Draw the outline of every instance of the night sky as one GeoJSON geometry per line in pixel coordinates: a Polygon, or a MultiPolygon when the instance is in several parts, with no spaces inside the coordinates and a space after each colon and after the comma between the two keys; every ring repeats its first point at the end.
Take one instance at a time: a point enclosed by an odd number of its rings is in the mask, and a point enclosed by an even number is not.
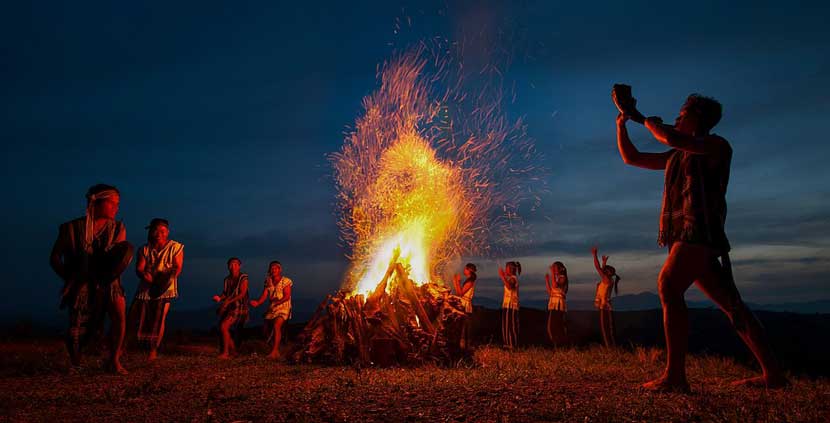
{"type": "MultiPolygon", "coordinates": [[[[724,105],[724,118],[714,131],[729,140],[734,150],[727,225],[739,288],[748,301],[771,303],[829,299],[825,286],[830,269],[830,179],[827,117],[830,112],[830,39],[828,2],[777,3],[704,1],[655,6],[654,2],[408,2],[306,2],[247,4],[202,1],[189,4],[101,2],[20,2],[5,4],[0,11],[0,120],[5,198],[2,214],[3,313],[54,315],[61,283],[48,266],[48,255],[60,223],[83,214],[86,188],[100,182],[117,185],[122,193],[120,218],[126,223],[129,240],[139,247],[146,239],[145,225],[155,216],[171,220],[171,237],[185,244],[185,265],[177,308],[205,308],[220,289],[227,257],[240,256],[258,295],[269,260],[280,259],[299,299],[318,299],[337,288],[347,264],[335,224],[334,187],[325,155],[340,148],[346,128],[361,112],[361,98],[375,90],[377,65],[421,38],[439,36],[461,41],[483,31],[498,34],[515,56],[505,76],[516,83],[517,99],[506,110],[514,119],[523,116],[551,171],[542,210],[526,216],[534,241],[508,258],[522,260],[521,299],[542,299],[546,266],[555,260],[565,261],[572,281],[571,299],[589,299],[596,281],[588,248],[596,242],[622,275],[620,294],[653,291],[665,252],[655,244],[663,173],[624,166],[615,148],[615,109],[608,96],[613,82],[629,82],[643,112],[672,121],[689,92],[717,97],[724,105]]],[[[493,261],[480,259],[478,297],[501,298],[493,261]]],[[[645,151],[664,151],[640,126],[629,125],[635,143],[645,151]]],[[[131,267],[123,281],[130,299],[137,282],[131,267]]],[[[702,294],[693,288],[687,298],[700,299],[702,294]]]]}

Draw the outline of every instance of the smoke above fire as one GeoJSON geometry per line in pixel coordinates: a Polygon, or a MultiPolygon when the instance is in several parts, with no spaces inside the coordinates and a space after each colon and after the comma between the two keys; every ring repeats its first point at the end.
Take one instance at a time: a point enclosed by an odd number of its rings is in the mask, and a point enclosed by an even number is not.
{"type": "Polygon", "coordinates": [[[510,121],[504,114],[504,71],[491,63],[480,69],[465,69],[461,55],[450,46],[422,44],[397,55],[379,67],[378,76],[380,86],[363,100],[364,111],[346,137],[341,150],[330,155],[338,192],[339,225],[342,240],[348,249],[351,266],[344,278],[342,289],[354,293],[366,293],[374,289],[383,277],[396,250],[411,279],[417,283],[440,282],[448,264],[464,256],[486,256],[514,242],[523,226],[519,211],[526,202],[531,210],[539,203],[538,191],[544,188],[541,161],[521,119],[510,121]]]}

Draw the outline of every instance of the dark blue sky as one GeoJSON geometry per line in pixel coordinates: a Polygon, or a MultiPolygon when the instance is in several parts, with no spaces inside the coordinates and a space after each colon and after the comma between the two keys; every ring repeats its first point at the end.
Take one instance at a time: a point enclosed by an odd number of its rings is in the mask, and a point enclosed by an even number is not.
{"type": "MultiPolygon", "coordinates": [[[[506,77],[517,82],[517,101],[507,107],[511,117],[526,116],[529,131],[552,170],[543,211],[530,216],[535,242],[516,254],[524,264],[522,298],[541,298],[546,264],[561,258],[570,269],[574,297],[588,298],[595,282],[587,248],[599,242],[623,277],[622,292],[652,291],[664,253],[655,243],[662,174],[624,166],[616,153],[611,84],[622,80],[633,85],[643,111],[672,119],[688,93],[698,92],[718,98],[724,105],[724,119],[715,131],[729,140],[734,150],[727,230],[732,241],[738,282],[745,298],[759,303],[826,299],[826,276],[830,271],[830,198],[826,123],[830,108],[830,35],[827,2],[803,2],[799,7],[776,3],[710,1],[658,6],[651,2],[477,2],[306,2],[247,4],[202,1],[188,4],[40,2],[5,4],[0,11],[0,129],[6,197],[2,212],[4,311],[54,312],[60,282],[47,266],[48,253],[60,223],[83,213],[85,189],[96,182],[115,183],[122,191],[122,216],[133,244],[143,244],[145,224],[156,215],[170,219],[173,238],[185,243],[185,270],[181,280],[181,308],[203,307],[220,287],[228,255],[242,257],[258,291],[269,260],[278,258],[297,284],[296,296],[315,299],[338,287],[345,264],[333,213],[334,189],[325,155],[339,148],[345,127],[361,112],[361,99],[376,87],[375,68],[393,52],[423,37],[441,36],[460,41],[482,31],[501,34],[515,57],[506,77]]],[[[493,261],[482,261],[480,296],[500,297],[493,261]]],[[[662,151],[640,128],[631,130],[636,143],[645,150],[662,151]]],[[[123,282],[130,296],[137,282],[131,270],[123,282]]]]}

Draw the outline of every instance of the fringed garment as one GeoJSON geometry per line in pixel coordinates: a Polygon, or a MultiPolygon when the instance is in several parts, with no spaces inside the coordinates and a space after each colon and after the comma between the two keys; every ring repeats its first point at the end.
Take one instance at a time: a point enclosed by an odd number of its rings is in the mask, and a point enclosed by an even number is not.
{"type": "Polygon", "coordinates": [[[85,247],[86,218],[78,218],[61,225],[57,242],[69,277],[64,295],[61,299],[61,308],[68,307],[70,321],[69,336],[74,348],[79,348],[92,336],[98,336],[102,332],[104,318],[111,303],[124,297],[120,276],[132,259],[133,250],[132,245],[125,241],[118,243],[114,242],[125,229],[123,222],[109,221],[92,237],[91,254],[85,247]]]}
{"type": "Polygon", "coordinates": [[[274,304],[278,301],[283,299],[285,288],[293,286],[293,280],[284,276],[278,282],[274,282],[270,277],[266,282],[265,287],[269,301],[269,307],[264,317],[265,320],[272,320],[281,317],[285,320],[289,320],[291,317],[292,306],[290,298],[289,300],[279,304],[274,304]]]}
{"type": "Polygon", "coordinates": [[[158,345],[161,341],[160,337],[165,317],[165,307],[173,299],[178,297],[177,277],[175,275],[175,258],[183,252],[184,245],[170,239],[161,249],[157,250],[148,245],[143,246],[138,253],[145,261],[145,269],[151,276],[153,280],[152,284],[142,280],[139,284],[135,299],[135,306],[139,308],[139,323],[137,337],[139,341],[145,341],[153,345],[158,345]]]}
{"type": "MultiPolygon", "coordinates": [[[[240,326],[245,324],[248,320],[248,306],[249,296],[246,290],[245,295],[240,299],[231,303],[224,303],[220,309],[220,321],[225,321],[231,318],[234,322],[231,326],[240,326]]],[[[241,273],[236,279],[229,275],[224,280],[224,285],[221,297],[227,299],[239,295],[242,286],[242,282],[248,280],[248,274],[241,273]]]]}
{"type": "Polygon", "coordinates": [[[724,230],[727,208],[725,199],[729,177],[732,152],[731,147],[723,140],[726,148],[722,155],[717,157],[674,150],[666,165],[664,188],[658,242],[660,246],[671,247],[672,243],[679,241],[710,246],[721,255],[728,253],[731,249],[724,230]]]}

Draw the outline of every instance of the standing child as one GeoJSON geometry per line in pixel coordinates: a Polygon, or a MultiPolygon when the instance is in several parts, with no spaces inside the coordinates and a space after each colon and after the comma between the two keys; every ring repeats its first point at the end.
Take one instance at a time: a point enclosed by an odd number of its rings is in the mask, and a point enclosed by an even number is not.
{"type": "Polygon", "coordinates": [[[567,309],[566,302],[566,295],[568,291],[568,281],[567,270],[562,262],[556,261],[550,267],[550,273],[546,274],[546,287],[549,295],[547,329],[549,340],[555,346],[566,342],[567,333],[565,317],[567,309]]]}
{"type": "Polygon", "coordinates": [[[273,336],[273,344],[271,352],[267,357],[275,360],[279,358],[279,347],[282,336],[282,329],[284,322],[290,319],[292,306],[291,301],[291,294],[293,283],[291,279],[282,275],[282,267],[280,261],[272,261],[269,265],[269,269],[264,289],[259,299],[250,302],[251,307],[257,307],[263,303],[267,297],[270,302],[268,309],[264,317],[266,328],[271,328],[273,336]]]}
{"type": "Polygon", "coordinates": [[[595,302],[595,307],[599,310],[600,316],[600,326],[604,344],[607,348],[615,345],[613,319],[611,301],[611,294],[612,288],[615,294],[618,292],[618,283],[620,279],[613,266],[607,265],[608,256],[602,256],[602,262],[601,266],[597,256],[597,247],[592,247],[592,251],[595,267],[601,278],[597,284],[595,302]]]}
{"type": "Polygon", "coordinates": [[[504,294],[502,308],[502,336],[505,347],[512,349],[516,347],[518,338],[518,329],[519,295],[518,297],[519,283],[518,276],[521,272],[521,266],[519,262],[510,261],[506,263],[505,268],[499,268],[498,272],[504,286],[504,294]]]}
{"type": "Polygon", "coordinates": [[[231,354],[235,354],[236,347],[230,333],[232,327],[241,330],[248,318],[248,275],[241,272],[241,260],[234,257],[228,260],[229,275],[225,277],[222,295],[214,295],[213,300],[221,305],[217,313],[220,317],[220,330],[222,338],[222,350],[218,358],[223,359],[231,359],[231,354]]]}
{"type": "Polygon", "coordinates": [[[477,277],[475,264],[471,263],[467,263],[463,271],[465,278],[465,282],[461,283],[460,275],[456,274],[453,280],[455,290],[457,295],[461,297],[462,304],[467,315],[462,331],[461,344],[461,349],[466,349],[471,347],[472,331],[472,318],[473,308],[472,301],[474,294],[477,277]]]}
{"type": "Polygon", "coordinates": [[[137,320],[137,337],[139,341],[148,342],[150,350],[148,360],[153,362],[157,357],[157,351],[164,336],[165,322],[172,300],[178,298],[178,286],[177,281],[182,271],[183,261],[183,245],[169,238],[169,221],[159,218],[153,218],[148,227],[148,242],[137,252],[136,273],[139,278],[139,284],[131,310],[131,317],[137,320]]]}

